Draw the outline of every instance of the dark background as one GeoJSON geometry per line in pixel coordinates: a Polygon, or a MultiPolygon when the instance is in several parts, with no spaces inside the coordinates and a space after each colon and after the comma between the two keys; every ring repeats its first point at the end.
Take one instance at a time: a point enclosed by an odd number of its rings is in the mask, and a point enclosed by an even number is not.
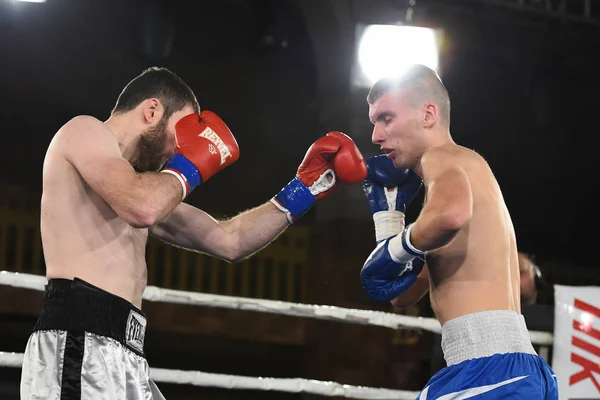
{"type": "MultiPolygon", "coordinates": [[[[311,141],[330,130],[341,129],[356,139],[365,155],[375,154],[377,147],[371,144],[364,91],[352,90],[349,82],[355,47],[354,24],[403,20],[404,1],[257,1],[227,0],[181,1],[51,0],[41,5],[4,0],[0,4],[0,66],[2,131],[1,182],[40,190],[41,167],[46,148],[56,129],[78,113],[105,119],[125,84],[149,65],[162,65],[174,70],[194,89],[202,108],[217,111],[229,124],[241,147],[241,160],[196,193],[192,199],[211,211],[229,214],[260,204],[290,179],[311,141]]],[[[597,23],[576,22],[547,15],[528,11],[494,6],[485,1],[418,1],[415,6],[416,22],[445,29],[447,44],[441,55],[442,76],[452,99],[452,132],[457,142],[481,152],[495,171],[514,219],[521,246],[542,256],[567,258],[593,264],[593,253],[580,250],[592,247],[596,237],[584,229],[599,222],[592,203],[597,183],[594,171],[596,112],[599,84],[593,59],[600,37],[597,23]]],[[[572,13],[577,16],[584,2],[572,1],[572,13]]]]}
{"type": "MultiPolygon", "coordinates": [[[[124,85],[150,65],[166,66],[179,75],[195,92],[202,108],[214,111],[228,123],[241,148],[240,160],[195,191],[188,201],[220,219],[264,203],[292,178],[310,143],[330,130],[341,130],[353,137],[366,157],[377,154],[377,146],[370,144],[371,126],[367,118],[366,89],[354,89],[350,83],[354,60],[356,24],[403,22],[409,1],[377,0],[202,0],[192,1],[52,0],[39,4],[0,0],[0,110],[1,124],[0,190],[23,190],[34,210],[39,206],[42,161],[51,138],[62,125],[77,114],[89,114],[105,120],[124,85]]],[[[520,250],[535,254],[550,283],[574,284],[590,282],[588,276],[598,276],[594,248],[599,220],[595,202],[599,184],[595,173],[599,78],[594,60],[600,41],[600,7],[592,5],[590,15],[584,16],[584,1],[519,1],[415,0],[414,23],[444,29],[445,43],[440,56],[442,78],[452,99],[451,132],[458,143],[476,150],[488,160],[499,182],[513,219],[520,250]]],[[[358,187],[343,188],[309,212],[299,224],[311,228],[319,249],[311,254],[309,301],[324,304],[380,309],[365,298],[355,278],[373,243],[371,216],[358,187]],[[340,275],[354,274],[349,287],[334,283],[340,275]]],[[[316,377],[306,363],[282,376],[316,377]]],[[[281,358],[318,356],[296,349],[280,350],[281,358]]],[[[249,357],[265,367],[271,359],[263,348],[249,357]]],[[[417,214],[419,199],[410,208],[409,220],[417,214]]],[[[198,351],[198,358],[210,359],[207,349],[198,351]]],[[[231,372],[256,376],[250,368],[231,372]]],[[[420,314],[431,315],[426,299],[420,314]]],[[[212,350],[239,346],[221,343],[212,350]]],[[[328,328],[317,324],[315,330],[323,334],[328,328]]],[[[204,363],[187,367],[208,370],[204,363]]],[[[273,370],[263,367],[264,373],[273,376],[273,370]]],[[[551,293],[541,299],[551,304],[551,293]]],[[[337,379],[324,373],[321,379],[337,379]]],[[[17,350],[23,342],[15,339],[17,350]]],[[[379,383],[391,387],[390,380],[379,383]]]]}

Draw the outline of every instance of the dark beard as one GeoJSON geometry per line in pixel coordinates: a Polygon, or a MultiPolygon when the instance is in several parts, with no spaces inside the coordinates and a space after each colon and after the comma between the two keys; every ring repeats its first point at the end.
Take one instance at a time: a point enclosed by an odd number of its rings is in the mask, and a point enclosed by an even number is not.
{"type": "Polygon", "coordinates": [[[167,136],[166,132],[167,120],[163,117],[158,123],[158,124],[142,133],[137,146],[137,155],[133,164],[134,167],[137,172],[146,172],[150,171],[154,172],[159,171],[162,166],[162,154],[164,149],[167,136]]]}

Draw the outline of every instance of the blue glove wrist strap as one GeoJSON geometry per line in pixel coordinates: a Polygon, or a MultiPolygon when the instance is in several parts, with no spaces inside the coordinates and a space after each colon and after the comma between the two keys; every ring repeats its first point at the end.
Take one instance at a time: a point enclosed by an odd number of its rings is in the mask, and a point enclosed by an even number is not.
{"type": "Polygon", "coordinates": [[[190,192],[196,187],[202,183],[202,179],[198,170],[187,158],[180,154],[175,154],[165,165],[163,169],[171,169],[179,172],[186,180],[190,188],[190,192]]]}
{"type": "Polygon", "coordinates": [[[296,220],[306,213],[316,202],[316,197],[311,193],[309,188],[305,185],[302,182],[297,176],[285,186],[274,198],[285,210],[290,215],[293,220],[296,220]]]}

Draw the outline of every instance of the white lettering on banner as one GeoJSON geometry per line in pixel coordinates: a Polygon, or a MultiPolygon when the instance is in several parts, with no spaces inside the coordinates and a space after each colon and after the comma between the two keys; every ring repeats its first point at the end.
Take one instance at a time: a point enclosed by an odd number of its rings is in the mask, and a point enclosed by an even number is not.
{"type": "MultiPolygon", "coordinates": [[[[600,340],[600,330],[594,328],[592,324],[595,318],[600,318],[600,309],[593,306],[576,298],[574,302],[574,307],[588,314],[582,314],[582,319],[586,322],[573,321],[573,328],[585,333],[595,339],[600,340]]],[[[582,371],[570,376],[569,385],[573,385],[585,379],[591,379],[599,394],[600,394],[600,385],[593,373],[600,375],[600,365],[582,356],[572,353],[571,356],[571,361],[583,367],[582,371]]],[[[592,354],[600,358],[600,347],[594,345],[583,339],[573,336],[572,341],[572,345],[581,348],[590,355],[592,354]]]]}
{"type": "Polygon", "coordinates": [[[600,399],[600,287],[574,287],[555,285],[555,313],[554,346],[552,365],[557,377],[560,399],[600,399]]]}
{"type": "Polygon", "coordinates": [[[221,166],[225,163],[227,157],[232,156],[231,151],[223,141],[210,127],[206,127],[198,136],[206,139],[213,143],[219,151],[221,158],[221,166]]]}

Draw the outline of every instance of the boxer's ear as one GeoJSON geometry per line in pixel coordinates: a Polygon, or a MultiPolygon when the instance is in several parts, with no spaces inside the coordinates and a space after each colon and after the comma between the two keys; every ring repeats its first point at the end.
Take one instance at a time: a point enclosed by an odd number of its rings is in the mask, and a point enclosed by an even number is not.
{"type": "Polygon", "coordinates": [[[142,108],[144,120],[145,123],[152,125],[157,122],[161,119],[164,111],[164,107],[163,107],[161,102],[156,98],[151,98],[142,102],[142,108]]]}
{"type": "Polygon", "coordinates": [[[436,104],[434,103],[425,103],[424,106],[423,123],[425,128],[430,128],[437,122],[438,118],[438,108],[436,104]]]}

